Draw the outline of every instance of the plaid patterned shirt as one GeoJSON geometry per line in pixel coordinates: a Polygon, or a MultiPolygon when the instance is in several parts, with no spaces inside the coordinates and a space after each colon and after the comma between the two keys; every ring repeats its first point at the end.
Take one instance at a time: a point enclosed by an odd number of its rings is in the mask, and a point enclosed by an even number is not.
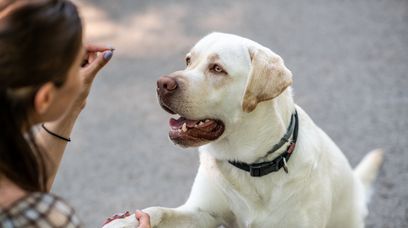
{"type": "Polygon", "coordinates": [[[22,227],[27,228],[35,228],[39,227],[44,228],[52,228],[56,227],[67,228],[74,228],[81,227],[80,221],[76,216],[74,210],[60,198],[52,194],[46,193],[32,193],[15,202],[15,203],[6,209],[0,209],[0,228],[18,228],[22,227]]]}

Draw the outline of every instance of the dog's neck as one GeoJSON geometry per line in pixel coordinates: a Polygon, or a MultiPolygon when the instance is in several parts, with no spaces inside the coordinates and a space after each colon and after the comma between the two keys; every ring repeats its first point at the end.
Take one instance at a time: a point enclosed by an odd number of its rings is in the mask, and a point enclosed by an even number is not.
{"type": "MultiPolygon", "coordinates": [[[[291,116],[295,109],[291,89],[289,88],[284,91],[281,95],[270,101],[263,102],[259,103],[257,107],[253,112],[245,114],[227,131],[227,136],[215,142],[200,147],[200,150],[209,151],[216,159],[223,160],[233,160],[248,163],[253,163],[266,154],[273,146],[279,142],[282,137],[286,132],[290,122],[291,116]]],[[[277,156],[287,148],[283,147],[269,156],[267,160],[271,160],[277,156]]]]}

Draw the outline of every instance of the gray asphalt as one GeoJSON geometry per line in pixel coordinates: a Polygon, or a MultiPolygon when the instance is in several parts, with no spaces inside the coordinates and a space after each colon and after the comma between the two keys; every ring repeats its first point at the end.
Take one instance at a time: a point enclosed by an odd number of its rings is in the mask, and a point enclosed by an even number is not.
{"type": "Polygon", "coordinates": [[[328,133],[348,157],[354,167],[369,150],[381,147],[386,151],[385,161],[375,186],[375,192],[369,207],[370,213],[367,219],[367,227],[408,227],[408,53],[408,0],[358,1],[269,1],[265,0],[249,1],[176,1],[88,0],[78,1],[87,25],[87,39],[97,43],[110,44],[116,48],[114,57],[97,79],[87,106],[78,121],[72,136],[73,141],[67,150],[53,190],[73,205],[87,227],[99,227],[106,217],[116,212],[158,205],[170,207],[178,206],[186,200],[198,166],[197,149],[184,150],[173,145],[167,138],[169,116],[157,104],[155,86],[157,77],[184,67],[184,55],[195,42],[211,31],[229,32],[250,38],[270,48],[283,57],[286,64],[294,74],[295,101],[305,109],[318,125],[328,133]]]}

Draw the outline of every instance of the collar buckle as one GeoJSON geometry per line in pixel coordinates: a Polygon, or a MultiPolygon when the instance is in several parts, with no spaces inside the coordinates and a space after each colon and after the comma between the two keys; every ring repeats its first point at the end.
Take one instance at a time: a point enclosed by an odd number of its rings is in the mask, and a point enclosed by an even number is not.
{"type": "Polygon", "coordinates": [[[259,177],[263,175],[261,175],[262,169],[259,167],[258,167],[250,166],[250,175],[253,177],[259,177]]]}
{"type": "Polygon", "coordinates": [[[255,164],[249,165],[249,171],[251,176],[254,177],[260,177],[269,174],[269,173],[278,171],[280,169],[279,164],[282,158],[278,158],[278,160],[275,160],[271,162],[266,162],[255,164]]]}

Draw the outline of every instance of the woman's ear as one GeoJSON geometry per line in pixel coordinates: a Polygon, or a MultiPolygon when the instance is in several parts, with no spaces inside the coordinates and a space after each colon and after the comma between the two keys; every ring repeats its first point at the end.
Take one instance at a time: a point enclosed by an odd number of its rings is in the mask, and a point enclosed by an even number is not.
{"type": "Polygon", "coordinates": [[[55,85],[51,82],[49,82],[40,87],[40,88],[36,93],[34,99],[34,108],[35,112],[39,115],[44,115],[49,109],[55,97],[56,89],[55,85]]]}

